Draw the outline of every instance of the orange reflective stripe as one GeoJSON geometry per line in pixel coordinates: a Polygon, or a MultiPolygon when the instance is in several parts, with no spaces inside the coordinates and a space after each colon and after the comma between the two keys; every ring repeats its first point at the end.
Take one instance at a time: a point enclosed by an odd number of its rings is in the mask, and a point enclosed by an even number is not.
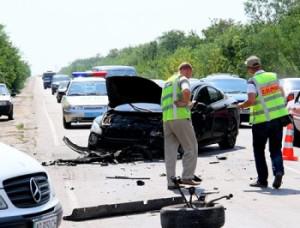
{"type": "Polygon", "coordinates": [[[260,89],[263,96],[265,96],[278,92],[280,89],[278,84],[276,84],[278,83],[267,86],[261,87],[261,89],[260,89]]]}

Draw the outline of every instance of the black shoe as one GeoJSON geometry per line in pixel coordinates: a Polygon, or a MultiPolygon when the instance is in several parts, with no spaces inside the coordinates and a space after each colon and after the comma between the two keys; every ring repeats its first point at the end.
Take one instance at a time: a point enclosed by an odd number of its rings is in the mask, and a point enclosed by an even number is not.
{"type": "Polygon", "coordinates": [[[178,187],[171,185],[172,186],[168,186],[168,190],[174,190],[178,189],[178,187]]]}
{"type": "Polygon", "coordinates": [[[279,189],[282,183],[282,175],[281,174],[277,174],[276,176],[275,174],[274,183],[273,181],[273,186],[275,189],[279,189]]]}
{"type": "Polygon", "coordinates": [[[256,181],[252,183],[251,182],[249,186],[252,187],[257,187],[264,188],[268,187],[268,183],[261,183],[258,181],[256,181]]]}
{"type": "Polygon", "coordinates": [[[197,182],[202,182],[202,180],[199,176],[195,175],[194,176],[193,180],[197,182]]]}

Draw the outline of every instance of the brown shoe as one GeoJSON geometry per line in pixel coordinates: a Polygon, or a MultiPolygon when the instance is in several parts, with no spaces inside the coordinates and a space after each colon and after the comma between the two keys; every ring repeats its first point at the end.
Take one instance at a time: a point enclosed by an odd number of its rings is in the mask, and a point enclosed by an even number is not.
{"type": "Polygon", "coordinates": [[[182,179],[180,184],[189,185],[198,185],[201,183],[199,182],[194,181],[196,180],[191,179],[182,179]]]}

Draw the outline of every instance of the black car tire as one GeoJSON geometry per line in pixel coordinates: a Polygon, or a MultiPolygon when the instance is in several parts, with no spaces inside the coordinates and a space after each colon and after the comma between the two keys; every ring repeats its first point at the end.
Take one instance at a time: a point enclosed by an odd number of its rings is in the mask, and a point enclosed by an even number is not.
{"type": "Polygon", "coordinates": [[[229,125],[225,136],[218,144],[219,144],[220,149],[230,149],[234,148],[235,144],[236,144],[236,140],[238,133],[238,129],[239,125],[235,119],[231,119],[233,120],[229,121],[229,125]]]}
{"type": "Polygon", "coordinates": [[[61,103],[61,99],[57,97],[57,103],[61,103]]]}
{"type": "Polygon", "coordinates": [[[71,122],[66,122],[65,118],[63,116],[63,125],[65,129],[70,129],[71,127],[71,122]]]}
{"type": "Polygon", "coordinates": [[[8,115],[8,120],[13,120],[14,119],[13,116],[14,112],[13,114],[13,107],[11,111],[8,115]]]}
{"type": "Polygon", "coordinates": [[[53,96],[55,92],[55,91],[52,89],[51,92],[53,96]]]}
{"type": "Polygon", "coordinates": [[[92,150],[96,150],[98,142],[98,135],[93,132],[91,132],[88,139],[88,149],[92,150]]]}
{"type": "Polygon", "coordinates": [[[162,228],[219,228],[223,226],[225,222],[225,210],[223,206],[218,204],[209,207],[205,207],[187,208],[185,204],[180,204],[176,205],[161,208],[160,214],[161,224],[162,228]]]}

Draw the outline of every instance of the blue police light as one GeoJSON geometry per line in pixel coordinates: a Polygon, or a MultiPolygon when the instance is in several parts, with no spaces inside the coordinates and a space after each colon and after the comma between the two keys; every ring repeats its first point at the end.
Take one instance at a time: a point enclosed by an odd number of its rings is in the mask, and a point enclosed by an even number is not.
{"type": "Polygon", "coordinates": [[[86,77],[90,76],[90,72],[72,72],[72,76],[75,78],[76,77],[86,77]]]}
{"type": "Polygon", "coordinates": [[[73,78],[80,77],[102,77],[104,78],[106,76],[107,72],[105,71],[91,72],[93,71],[87,71],[83,72],[73,72],[72,74],[73,78]]]}

